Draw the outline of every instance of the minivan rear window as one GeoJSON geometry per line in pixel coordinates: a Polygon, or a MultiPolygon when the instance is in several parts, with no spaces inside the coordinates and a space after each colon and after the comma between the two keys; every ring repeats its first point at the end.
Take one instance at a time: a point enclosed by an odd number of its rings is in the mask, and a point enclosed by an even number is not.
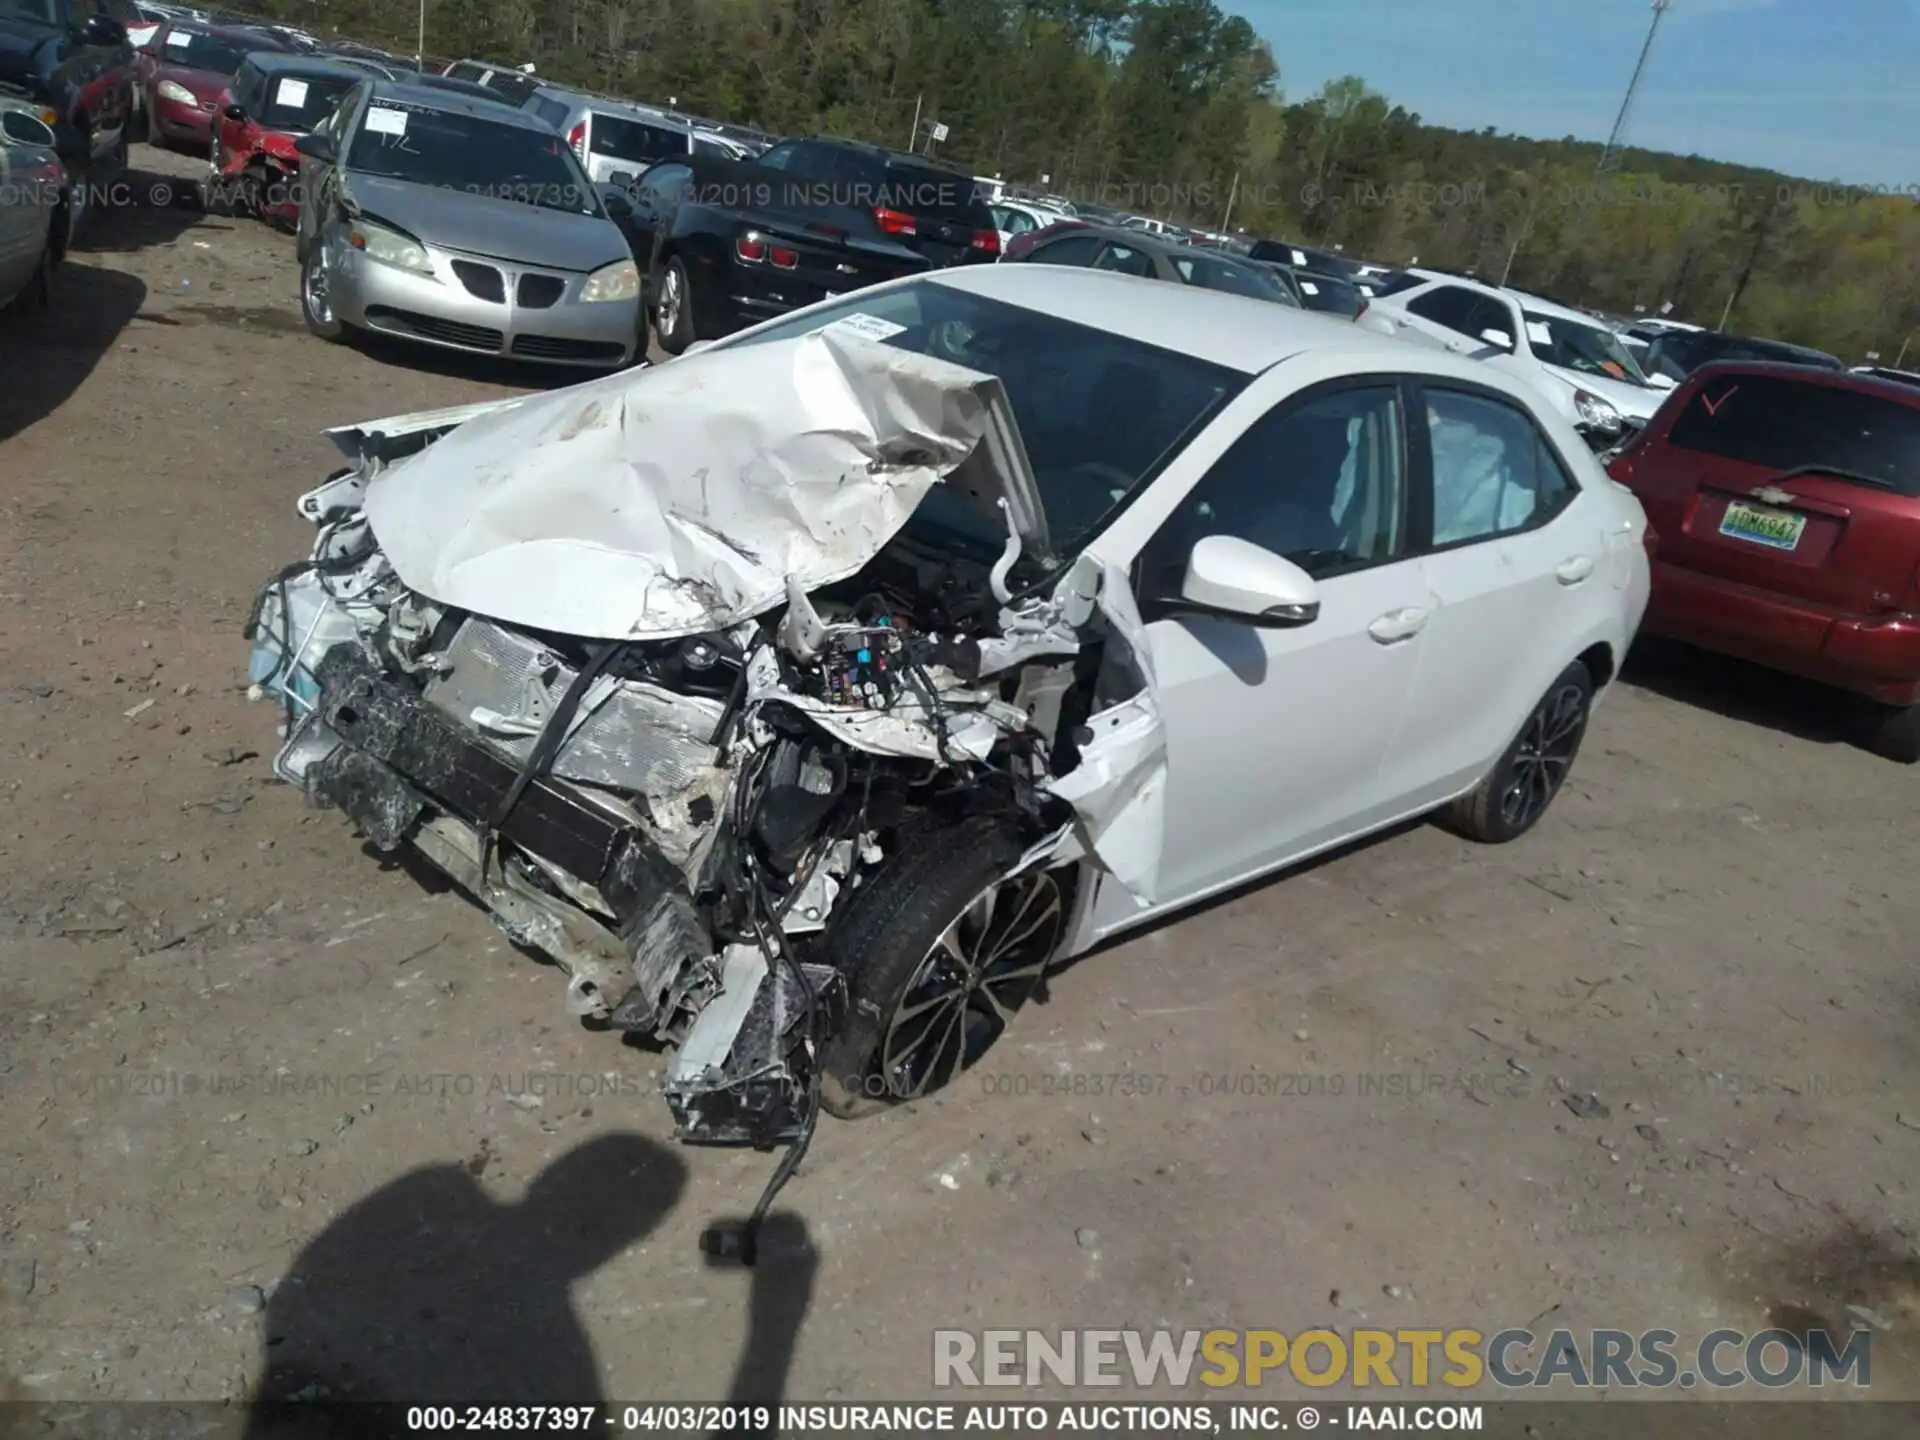
{"type": "Polygon", "coordinates": [[[1670,429],[1667,443],[1681,449],[1718,456],[1780,472],[1819,466],[1905,496],[1920,496],[1920,409],[1892,399],[1830,385],[1810,384],[1774,376],[1731,374],[1710,379],[1690,398],[1670,429]]]}
{"type": "Polygon", "coordinates": [[[683,157],[692,152],[688,131],[625,118],[597,110],[592,117],[589,145],[593,155],[647,165],[672,157],[683,157]]]}

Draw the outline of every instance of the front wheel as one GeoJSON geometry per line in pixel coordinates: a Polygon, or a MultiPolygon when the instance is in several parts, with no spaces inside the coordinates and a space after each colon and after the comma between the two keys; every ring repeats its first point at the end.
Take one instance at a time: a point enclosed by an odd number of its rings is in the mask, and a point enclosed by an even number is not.
{"type": "Polygon", "coordinates": [[[680,355],[695,339],[690,281],[682,261],[676,256],[670,260],[661,278],[654,310],[654,326],[661,348],[669,355],[680,355]]]}
{"type": "Polygon", "coordinates": [[[1582,741],[1590,712],[1593,690],[1591,675],[1583,663],[1576,661],[1564,670],[1534,708],[1512,744],[1474,790],[1452,802],[1442,814],[1446,823],[1460,834],[1485,843],[1506,843],[1527,832],[1543,815],[1563,785],[1582,741]]]}
{"type": "Polygon", "coordinates": [[[850,1001],[846,1024],[821,1055],[823,1109],[841,1118],[853,1118],[931,1094],[947,1086],[980,1059],[1038,987],[1066,935],[1069,906],[1068,872],[1035,870],[1009,876],[1024,849],[1017,829],[998,819],[975,817],[915,834],[848,899],[831,932],[831,960],[846,974],[850,1001]]]}
{"type": "Polygon", "coordinates": [[[301,307],[307,328],[319,338],[335,343],[345,343],[350,337],[350,328],[335,314],[330,286],[330,272],[325,259],[324,247],[316,243],[310,248],[301,268],[301,307]]]}

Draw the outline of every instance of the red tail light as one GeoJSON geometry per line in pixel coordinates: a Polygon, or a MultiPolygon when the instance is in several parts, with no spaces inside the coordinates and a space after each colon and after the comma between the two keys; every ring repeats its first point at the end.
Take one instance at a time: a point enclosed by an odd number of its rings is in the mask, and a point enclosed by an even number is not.
{"type": "Polygon", "coordinates": [[[569,146],[573,149],[577,157],[584,165],[587,161],[586,140],[586,124],[584,120],[571,129],[567,138],[569,146]]]}
{"type": "Polygon", "coordinates": [[[766,260],[768,248],[764,240],[756,235],[748,235],[737,238],[735,242],[735,253],[740,260],[749,263],[760,263],[766,260]]]}
{"type": "Polygon", "coordinates": [[[775,246],[770,249],[769,257],[773,266],[781,269],[792,270],[797,267],[798,259],[798,253],[793,249],[775,246]]]}
{"type": "Polygon", "coordinates": [[[999,255],[1001,246],[998,233],[993,229],[975,231],[971,243],[972,248],[987,254],[999,255]]]}
{"type": "Polygon", "coordinates": [[[914,236],[917,232],[917,226],[913,215],[882,207],[874,211],[875,219],[882,231],[890,235],[903,236],[914,236]]]}

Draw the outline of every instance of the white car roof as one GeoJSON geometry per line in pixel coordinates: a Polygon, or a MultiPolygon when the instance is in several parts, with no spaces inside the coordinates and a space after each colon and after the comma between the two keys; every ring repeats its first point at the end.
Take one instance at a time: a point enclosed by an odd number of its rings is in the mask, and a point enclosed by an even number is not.
{"type": "Polygon", "coordinates": [[[1343,318],[1228,293],[1111,272],[1052,265],[1004,264],[948,267],[921,277],[931,282],[1054,315],[1068,322],[1127,336],[1144,343],[1253,375],[1306,350],[1347,352],[1356,358],[1381,357],[1414,371],[1479,379],[1486,367],[1362,328],[1343,318]]]}
{"type": "Polygon", "coordinates": [[[1576,309],[1523,292],[1511,290],[1505,293],[1521,304],[1524,310],[1552,318],[1563,319],[1589,328],[1613,333],[1611,328],[1597,318],[1576,309]]]}

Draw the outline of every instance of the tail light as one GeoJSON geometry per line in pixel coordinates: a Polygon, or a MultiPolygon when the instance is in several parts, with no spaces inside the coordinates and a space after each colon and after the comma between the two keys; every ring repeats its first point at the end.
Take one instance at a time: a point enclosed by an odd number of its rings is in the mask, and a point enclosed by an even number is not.
{"type": "Polygon", "coordinates": [[[913,215],[883,207],[874,210],[875,220],[884,233],[897,236],[914,236],[917,232],[917,226],[913,215]]]}
{"type": "Polygon", "coordinates": [[[796,269],[798,262],[798,253],[790,248],[775,246],[769,249],[769,258],[772,265],[776,268],[791,270],[796,269]]]}
{"type": "Polygon", "coordinates": [[[587,161],[586,138],[586,124],[584,120],[571,129],[567,138],[569,146],[573,149],[577,157],[584,165],[587,161]]]}
{"type": "Polygon", "coordinates": [[[991,229],[974,231],[970,247],[983,253],[998,256],[1001,248],[998,232],[991,229]]]}
{"type": "Polygon", "coordinates": [[[757,235],[749,234],[736,239],[734,248],[736,255],[741,261],[755,264],[764,262],[767,257],[768,247],[763,239],[757,235]]]}

